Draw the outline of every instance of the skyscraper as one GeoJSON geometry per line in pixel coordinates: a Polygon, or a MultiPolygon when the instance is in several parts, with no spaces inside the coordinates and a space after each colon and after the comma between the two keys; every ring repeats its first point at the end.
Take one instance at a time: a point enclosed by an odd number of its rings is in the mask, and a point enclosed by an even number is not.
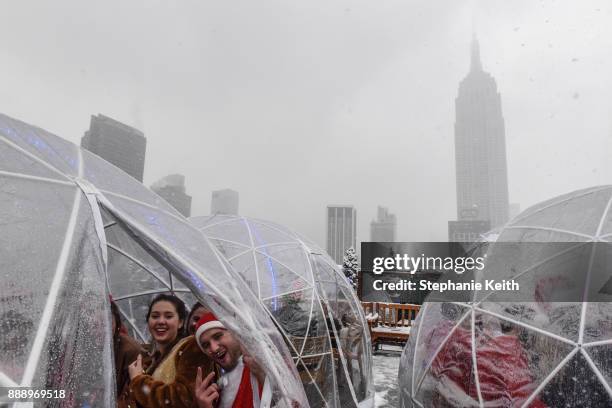
{"type": "Polygon", "coordinates": [[[457,215],[459,221],[473,220],[478,221],[489,221],[491,229],[502,225],[508,221],[509,207],[505,140],[505,127],[500,98],[495,79],[488,73],[483,70],[478,41],[474,38],[471,45],[471,65],[469,73],[460,83],[456,104],[455,139],[456,170],[457,215]]]}
{"type": "Polygon", "coordinates": [[[377,213],[377,219],[372,221],[370,225],[370,241],[377,242],[392,242],[396,240],[396,215],[388,213],[388,208],[384,207],[378,206],[377,213]]]}
{"type": "Polygon", "coordinates": [[[172,174],[164,177],[158,181],[151,185],[151,189],[157,194],[165,200],[184,216],[188,218],[191,214],[191,207],[192,197],[186,194],[185,181],[185,176],[178,174],[172,174]]]}
{"type": "Polygon", "coordinates": [[[356,249],[356,209],[352,206],[333,206],[331,205],[327,207],[327,252],[338,265],[342,265],[344,253],[347,249],[352,247],[356,249]]]}
{"type": "Polygon", "coordinates": [[[106,116],[100,114],[97,116],[91,115],[90,128],[81,139],[81,146],[121,169],[139,181],[143,182],[143,177],[146,146],[146,140],[142,132],[106,116]]]}
{"type": "Polygon", "coordinates": [[[223,190],[212,191],[211,210],[211,214],[216,214],[237,215],[239,207],[239,192],[229,189],[223,189],[223,190]]]}

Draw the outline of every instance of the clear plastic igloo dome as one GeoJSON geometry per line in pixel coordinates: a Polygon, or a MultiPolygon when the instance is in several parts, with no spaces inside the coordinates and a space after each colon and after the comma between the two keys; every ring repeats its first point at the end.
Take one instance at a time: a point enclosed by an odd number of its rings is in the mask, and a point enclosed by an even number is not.
{"type": "Polygon", "coordinates": [[[131,177],[93,154],[43,130],[0,114],[0,333],[0,387],[28,386],[64,390],[71,406],[114,406],[114,380],[109,293],[113,295],[134,331],[141,334],[145,321],[140,306],[158,293],[171,291],[186,296],[192,294],[210,307],[239,338],[264,367],[279,404],[308,406],[301,382],[285,343],[265,310],[227,263],[197,229],[165,202],[131,177]]]}
{"type": "Polygon", "coordinates": [[[359,302],[343,274],[325,252],[304,238],[279,225],[270,222],[237,216],[216,215],[208,217],[193,217],[189,220],[200,229],[227,259],[265,308],[288,344],[311,406],[322,407],[373,406],[373,392],[371,380],[371,349],[367,325],[359,302]]]}
{"type": "Polygon", "coordinates": [[[612,239],[612,185],[576,191],[529,208],[504,227],[496,242],[486,244],[487,264],[499,261],[499,252],[494,249],[510,243],[515,251],[510,256],[524,267],[507,270],[484,267],[483,274],[487,278],[512,277],[521,282],[521,291],[516,300],[497,301],[494,293],[474,296],[471,302],[425,302],[401,358],[399,374],[401,407],[612,407],[612,300],[610,282],[612,272],[610,251],[612,239]],[[566,284],[570,281],[579,286],[578,297],[562,300],[561,293],[575,289],[566,284]],[[588,290],[582,288],[597,288],[597,302],[584,300],[588,290]],[[583,255],[588,262],[575,263],[583,255]],[[550,252],[555,247],[563,250],[550,252]]]}

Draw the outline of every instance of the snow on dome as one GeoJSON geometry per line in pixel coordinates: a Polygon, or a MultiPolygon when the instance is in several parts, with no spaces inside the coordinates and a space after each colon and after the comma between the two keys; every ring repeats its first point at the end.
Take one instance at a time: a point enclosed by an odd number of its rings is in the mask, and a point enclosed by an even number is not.
{"type": "MultiPolygon", "coordinates": [[[[603,302],[570,301],[564,302],[543,302],[533,290],[533,299],[519,302],[496,302],[493,297],[475,297],[471,303],[451,302],[443,303],[425,302],[401,358],[398,382],[402,407],[612,407],[612,296],[600,290],[603,302]]],[[[578,191],[555,198],[529,208],[503,228],[495,241],[483,246],[490,256],[486,263],[495,261],[495,247],[509,243],[537,243],[528,245],[515,244],[521,251],[512,255],[525,264],[525,269],[512,271],[522,282],[536,281],[535,272],[551,265],[568,264],[578,256],[573,252],[542,252],[535,255],[529,250],[536,245],[571,245],[576,248],[587,248],[591,260],[586,268],[570,269],[572,276],[586,285],[591,283],[593,259],[598,259],[600,248],[604,248],[604,281],[610,277],[610,243],[612,239],[612,186],[603,186],[578,191]]],[[[499,278],[501,268],[488,270],[485,266],[483,273],[489,279],[499,278]]],[[[553,280],[560,280],[557,268],[551,268],[553,280]]],[[[520,293],[526,297],[529,291],[520,293]]]]}
{"type": "Polygon", "coordinates": [[[282,226],[270,222],[238,216],[213,215],[208,217],[191,217],[191,221],[225,257],[265,308],[288,344],[311,406],[316,407],[326,407],[373,406],[373,385],[371,381],[371,348],[368,328],[361,306],[350,285],[334,261],[313,243],[282,226]]]}
{"type": "Polygon", "coordinates": [[[291,361],[290,353],[267,313],[233,270],[208,243],[204,236],[168,204],[130,176],[91,153],[43,130],[0,114],[0,358],[0,386],[27,386],[65,390],[73,405],[114,406],[114,372],[112,358],[111,320],[108,296],[112,294],[133,332],[144,338],[145,318],[143,308],[157,294],[171,291],[188,300],[197,298],[204,301],[239,338],[264,367],[280,404],[308,406],[300,379],[291,361]]]}

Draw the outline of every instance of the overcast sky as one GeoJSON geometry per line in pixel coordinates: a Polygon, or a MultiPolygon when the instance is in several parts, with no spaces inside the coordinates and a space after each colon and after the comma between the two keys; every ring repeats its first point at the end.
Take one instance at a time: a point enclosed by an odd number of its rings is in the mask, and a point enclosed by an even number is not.
{"type": "Polygon", "coordinates": [[[542,200],[583,187],[612,182],[612,45],[612,4],[608,1],[462,1],[408,0],[360,1],[302,0],[157,1],[151,0],[110,1],[56,0],[51,2],[2,0],[0,32],[0,111],[79,143],[92,114],[102,113],[144,131],[147,141],[145,180],[147,185],[172,172],[185,174],[188,193],[194,196],[193,215],[208,214],[212,189],[231,188],[239,191],[241,214],[276,221],[325,244],[325,205],[353,204],[358,210],[358,240],[367,240],[377,204],[388,206],[398,216],[398,241],[446,240],[447,220],[456,218],[454,162],[454,105],[459,83],[469,69],[469,46],[473,31],[479,38],[484,69],[495,77],[501,95],[506,131],[510,201],[520,203],[522,210],[542,200]]]}

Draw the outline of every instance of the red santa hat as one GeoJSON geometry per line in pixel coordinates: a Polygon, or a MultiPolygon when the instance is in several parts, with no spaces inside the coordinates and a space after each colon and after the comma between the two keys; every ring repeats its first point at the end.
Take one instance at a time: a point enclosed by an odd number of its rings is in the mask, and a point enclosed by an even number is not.
{"type": "Polygon", "coordinates": [[[209,330],[214,328],[218,328],[225,329],[225,326],[217,318],[213,313],[207,311],[200,319],[197,323],[196,326],[195,338],[200,349],[204,350],[200,342],[200,336],[205,332],[209,330]]]}

